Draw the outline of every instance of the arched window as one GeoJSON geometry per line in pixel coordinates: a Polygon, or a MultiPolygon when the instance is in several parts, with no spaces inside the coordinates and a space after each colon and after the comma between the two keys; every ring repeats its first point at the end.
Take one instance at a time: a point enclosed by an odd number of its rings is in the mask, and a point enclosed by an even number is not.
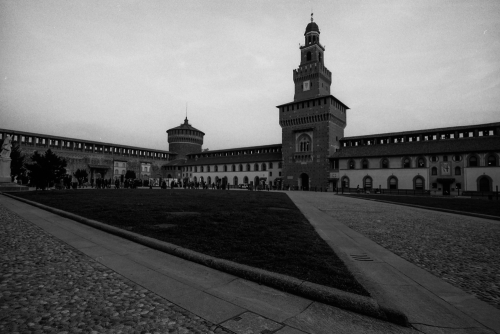
{"type": "Polygon", "coordinates": [[[383,158],[381,162],[381,168],[389,168],[389,160],[387,158],[383,158]]]}
{"type": "Polygon", "coordinates": [[[349,188],[349,178],[347,177],[343,177],[341,183],[342,188],[349,188]]]}
{"type": "Polygon", "coordinates": [[[354,160],[350,159],[352,160],[349,160],[348,165],[349,169],[355,169],[355,164],[354,160]]]}
{"type": "Polygon", "coordinates": [[[437,167],[432,167],[431,171],[431,175],[437,175],[437,167]]]}
{"type": "Polygon", "coordinates": [[[322,53],[319,53],[319,60],[321,63],[322,59],[322,53]]]}
{"type": "Polygon", "coordinates": [[[259,166],[256,162],[254,165],[254,171],[259,171],[259,166]]]}
{"type": "Polygon", "coordinates": [[[487,159],[487,166],[497,166],[497,160],[494,154],[490,154],[487,159]]]}
{"type": "Polygon", "coordinates": [[[301,152],[306,152],[310,151],[311,141],[309,136],[304,134],[299,137],[299,144],[298,151],[301,152]]]}
{"type": "Polygon", "coordinates": [[[417,164],[419,168],[422,168],[426,166],[425,161],[425,159],[423,158],[418,158],[417,164]]]}
{"type": "Polygon", "coordinates": [[[368,169],[369,166],[368,161],[367,159],[363,159],[362,162],[362,169],[368,169]]]}
{"type": "Polygon", "coordinates": [[[236,176],[234,176],[233,181],[233,185],[236,186],[238,185],[238,177],[236,176]]]}
{"type": "Polygon", "coordinates": [[[278,168],[281,169],[282,169],[282,162],[279,162],[278,164],[278,168]]]}
{"type": "Polygon", "coordinates": [[[269,169],[273,169],[273,162],[269,162],[269,169]]]}
{"type": "Polygon", "coordinates": [[[227,165],[224,165],[223,169],[224,167],[224,172],[227,172],[227,165]]]}
{"type": "Polygon", "coordinates": [[[469,167],[477,167],[478,165],[478,160],[476,156],[471,156],[469,159],[469,167]]]}
{"type": "Polygon", "coordinates": [[[266,163],[262,163],[262,169],[260,170],[265,171],[267,170],[266,165],[266,163]]]}
{"type": "Polygon", "coordinates": [[[488,178],[489,177],[483,176],[479,179],[478,184],[478,190],[481,192],[487,192],[491,191],[490,183],[490,179],[488,178]]]}
{"type": "Polygon", "coordinates": [[[124,175],[125,175],[125,170],[122,170],[121,174],[124,175]]]}
{"type": "Polygon", "coordinates": [[[207,183],[209,184],[213,183],[211,182],[211,178],[209,175],[207,178],[207,183]]]}
{"type": "Polygon", "coordinates": [[[243,166],[241,163],[239,166],[239,171],[243,171],[243,166]]]}
{"type": "Polygon", "coordinates": [[[410,158],[407,157],[403,159],[403,168],[410,168],[411,166],[411,162],[410,158]]]}
{"type": "Polygon", "coordinates": [[[455,169],[455,175],[461,175],[461,168],[458,166],[456,166],[455,169]]]}
{"type": "Polygon", "coordinates": [[[115,174],[119,174],[119,172],[116,168],[115,173],[115,174]]]}
{"type": "Polygon", "coordinates": [[[233,163],[232,167],[232,171],[236,171],[236,167],[233,163]]]}
{"type": "Polygon", "coordinates": [[[424,180],[421,176],[414,178],[414,189],[417,190],[424,190],[424,180]]]}
{"type": "Polygon", "coordinates": [[[243,179],[243,183],[246,184],[248,184],[248,178],[246,175],[243,179]]]}
{"type": "MultiPolygon", "coordinates": [[[[307,61],[310,61],[312,57],[311,52],[308,52],[307,55],[307,61]]],[[[310,40],[310,37],[309,38],[310,40]]]]}
{"type": "Polygon", "coordinates": [[[363,181],[363,186],[365,190],[370,190],[372,187],[372,178],[370,176],[366,176],[363,181]]]}
{"type": "Polygon", "coordinates": [[[217,172],[218,172],[218,167],[216,164],[215,167],[214,171],[217,172]]]}
{"type": "Polygon", "coordinates": [[[317,41],[316,40],[316,36],[313,36],[313,42],[317,41]]]}
{"type": "Polygon", "coordinates": [[[388,183],[389,189],[398,189],[398,181],[396,177],[393,176],[389,178],[388,183]]]}

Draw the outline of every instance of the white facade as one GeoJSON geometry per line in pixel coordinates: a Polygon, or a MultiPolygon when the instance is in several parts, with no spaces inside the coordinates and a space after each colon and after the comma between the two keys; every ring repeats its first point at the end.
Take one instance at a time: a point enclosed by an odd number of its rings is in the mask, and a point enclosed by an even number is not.
{"type": "Polygon", "coordinates": [[[274,161],[272,162],[259,162],[235,164],[219,164],[196,166],[191,166],[183,167],[182,178],[187,178],[193,182],[200,182],[201,179],[205,182],[215,183],[217,179],[223,180],[222,179],[227,178],[227,182],[231,185],[250,184],[255,184],[256,177],[258,177],[261,184],[263,181],[266,185],[270,183],[275,184],[275,180],[281,177],[280,161],[274,161]]]}
{"type": "MultiPolygon", "coordinates": [[[[346,177],[349,179],[349,187],[352,188],[360,187],[358,188],[364,188],[364,181],[367,177],[371,177],[372,181],[372,188],[389,189],[389,178],[396,178],[397,182],[397,189],[415,189],[415,180],[418,176],[423,179],[424,190],[430,190],[429,177],[429,172],[428,168],[397,168],[383,169],[377,168],[379,169],[354,169],[340,170],[339,174],[339,183],[346,177]]],[[[343,187],[340,183],[338,187],[343,187]]]]}
{"type": "Polygon", "coordinates": [[[465,182],[464,189],[471,191],[480,191],[479,186],[480,179],[485,176],[490,180],[491,187],[490,191],[500,190],[500,169],[498,166],[490,167],[485,167],[464,168],[464,178],[465,176],[464,184],[465,182]]]}

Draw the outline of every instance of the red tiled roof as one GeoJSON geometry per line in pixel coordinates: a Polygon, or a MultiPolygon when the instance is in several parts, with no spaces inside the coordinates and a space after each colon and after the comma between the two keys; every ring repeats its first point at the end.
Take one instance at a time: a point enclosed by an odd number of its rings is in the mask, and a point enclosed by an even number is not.
{"type": "Polygon", "coordinates": [[[410,131],[397,132],[376,134],[357,136],[345,137],[341,139],[341,141],[354,140],[359,139],[363,139],[378,138],[409,135],[437,133],[442,132],[442,133],[447,132],[464,130],[483,129],[489,129],[493,128],[500,127],[500,121],[495,123],[475,124],[474,125],[460,126],[441,128],[426,129],[410,131]]]}
{"type": "Polygon", "coordinates": [[[368,157],[396,156],[411,155],[416,155],[439,154],[446,153],[451,154],[456,153],[479,152],[500,151],[500,136],[488,136],[486,137],[480,137],[453,139],[448,139],[429,141],[383,144],[355,146],[342,147],[339,151],[331,155],[330,158],[345,158],[368,157]]]}
{"type": "Polygon", "coordinates": [[[278,144],[265,145],[257,146],[245,147],[214,150],[207,151],[196,153],[191,153],[187,155],[189,156],[194,156],[204,154],[218,153],[231,152],[239,151],[252,150],[257,150],[271,148],[281,148],[283,144],[278,144]]]}
{"type": "Polygon", "coordinates": [[[263,162],[276,161],[282,161],[282,152],[273,152],[271,153],[249,154],[239,155],[208,157],[198,158],[197,160],[193,159],[190,159],[185,162],[184,165],[188,166],[222,164],[228,164],[251,163],[263,162]]]}

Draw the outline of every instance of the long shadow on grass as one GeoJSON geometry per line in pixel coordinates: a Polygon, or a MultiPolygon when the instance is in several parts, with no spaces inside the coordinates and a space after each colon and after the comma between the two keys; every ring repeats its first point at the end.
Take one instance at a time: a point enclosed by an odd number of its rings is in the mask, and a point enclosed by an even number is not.
{"type": "Polygon", "coordinates": [[[174,244],[212,256],[283,274],[350,292],[367,296],[367,292],[354,278],[343,263],[326,243],[317,234],[314,229],[285,193],[199,190],[123,190],[85,190],[33,192],[16,193],[17,196],[70,212],[111,225],[174,244]]]}

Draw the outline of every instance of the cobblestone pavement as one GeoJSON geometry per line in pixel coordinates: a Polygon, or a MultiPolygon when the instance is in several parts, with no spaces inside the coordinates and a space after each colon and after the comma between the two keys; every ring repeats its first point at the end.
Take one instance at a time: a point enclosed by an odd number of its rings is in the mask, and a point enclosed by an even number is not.
{"type": "Polygon", "coordinates": [[[38,228],[0,205],[0,333],[189,333],[230,333],[208,322],[137,285],[38,228]]]}
{"type": "Polygon", "coordinates": [[[316,197],[314,205],[321,210],[382,246],[412,263],[428,271],[455,286],[500,309],[500,223],[466,216],[460,216],[365,200],[356,199],[339,196],[316,197]]]}

